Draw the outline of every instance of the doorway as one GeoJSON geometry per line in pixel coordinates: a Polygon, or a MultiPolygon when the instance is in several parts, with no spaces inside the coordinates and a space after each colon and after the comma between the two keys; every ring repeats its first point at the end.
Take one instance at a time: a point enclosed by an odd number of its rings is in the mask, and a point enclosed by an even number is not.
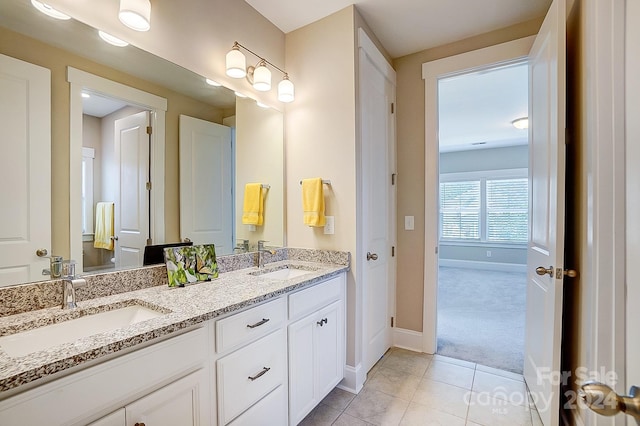
{"type": "Polygon", "coordinates": [[[438,79],[438,119],[439,175],[437,337],[437,354],[522,374],[523,362],[526,297],[526,265],[528,230],[528,65],[526,60],[438,79]]]}

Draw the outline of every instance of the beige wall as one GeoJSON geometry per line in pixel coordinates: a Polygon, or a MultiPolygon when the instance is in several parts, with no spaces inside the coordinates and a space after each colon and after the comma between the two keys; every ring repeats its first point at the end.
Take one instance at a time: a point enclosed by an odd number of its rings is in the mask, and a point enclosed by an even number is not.
{"type": "MultiPolygon", "coordinates": [[[[296,102],[287,105],[285,120],[285,154],[287,193],[286,209],[287,213],[287,245],[293,247],[308,247],[348,251],[354,254],[356,248],[355,89],[354,9],[349,7],[335,14],[286,35],[287,70],[300,78],[296,82],[296,102]],[[323,229],[303,226],[300,179],[318,177],[331,180],[332,185],[325,188],[326,215],[335,216],[335,235],[323,235],[323,229]]],[[[354,330],[355,266],[348,276],[348,330],[354,330]]],[[[348,335],[348,365],[354,365],[354,335],[348,335]]]]}
{"type": "Polygon", "coordinates": [[[398,244],[397,277],[397,327],[417,331],[422,331],[422,311],[425,249],[424,245],[425,163],[425,115],[424,82],[421,75],[423,63],[536,34],[543,19],[536,19],[516,25],[446,45],[430,49],[395,59],[393,63],[397,77],[397,162],[398,166],[397,213],[398,244]],[[414,231],[404,231],[404,215],[410,215],[416,218],[414,231]]]}
{"type": "Polygon", "coordinates": [[[283,142],[284,124],[282,113],[273,109],[266,109],[259,107],[252,99],[237,99],[236,106],[236,164],[243,164],[236,168],[236,221],[237,239],[248,239],[251,245],[256,245],[258,240],[266,240],[268,246],[283,246],[284,226],[284,195],[285,191],[283,174],[284,166],[284,146],[283,142]],[[255,231],[250,231],[249,226],[242,224],[242,220],[245,184],[254,182],[271,185],[265,193],[264,206],[264,221],[262,226],[257,226],[255,231]]]}
{"type": "Polygon", "coordinates": [[[178,241],[179,237],[178,134],[178,115],[183,114],[220,123],[222,119],[222,111],[167,89],[114,70],[0,27],[0,53],[50,69],[52,82],[52,170],[51,185],[56,190],[52,192],[52,249],[55,254],[69,257],[69,91],[69,85],[66,80],[67,66],[71,66],[111,80],[125,84],[168,99],[168,109],[166,114],[165,183],[165,207],[166,241],[178,241]]]}

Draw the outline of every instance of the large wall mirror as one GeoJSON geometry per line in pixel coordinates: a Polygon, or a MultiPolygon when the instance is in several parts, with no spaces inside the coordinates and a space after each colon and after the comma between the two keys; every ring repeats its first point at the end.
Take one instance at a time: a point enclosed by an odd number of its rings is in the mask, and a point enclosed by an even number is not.
{"type": "MultiPolygon", "coordinates": [[[[281,112],[259,106],[252,99],[239,99],[228,89],[207,84],[204,77],[132,46],[116,47],[105,43],[94,29],[74,20],[60,21],[47,17],[34,9],[28,1],[4,0],[0,8],[0,53],[51,70],[52,122],[51,131],[52,217],[38,218],[52,226],[52,255],[56,251],[81,263],[83,272],[138,266],[142,256],[119,253],[118,246],[174,243],[188,239],[196,243],[211,243],[212,233],[202,232],[211,228],[224,234],[224,242],[216,243],[220,256],[244,250],[246,239],[250,250],[261,239],[274,246],[284,246],[283,116],[281,112]],[[263,185],[264,219],[261,227],[241,223],[245,184],[258,183],[263,185]],[[211,148],[208,141],[220,142],[219,129],[229,135],[228,146],[211,148]],[[115,216],[113,235],[103,235],[110,215],[115,216]],[[140,243],[123,242],[130,237],[132,228],[138,231],[140,243]],[[153,127],[151,135],[134,129],[153,127]]],[[[15,283],[49,278],[32,274],[28,277],[15,283]]]]}

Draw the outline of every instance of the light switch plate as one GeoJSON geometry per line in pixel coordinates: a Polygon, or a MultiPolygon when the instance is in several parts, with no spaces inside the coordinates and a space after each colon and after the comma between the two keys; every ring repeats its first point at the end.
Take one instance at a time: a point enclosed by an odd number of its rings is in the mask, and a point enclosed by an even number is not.
{"type": "Polygon", "coordinates": [[[256,230],[256,225],[250,224],[252,225],[248,225],[249,227],[249,231],[252,232],[256,232],[257,228],[256,230]]]}
{"type": "Polygon", "coordinates": [[[324,228],[324,234],[329,235],[333,235],[335,232],[335,220],[334,216],[325,216],[326,222],[324,228]]]}
{"type": "Polygon", "coordinates": [[[414,230],[414,216],[405,216],[405,230],[414,230]]]}

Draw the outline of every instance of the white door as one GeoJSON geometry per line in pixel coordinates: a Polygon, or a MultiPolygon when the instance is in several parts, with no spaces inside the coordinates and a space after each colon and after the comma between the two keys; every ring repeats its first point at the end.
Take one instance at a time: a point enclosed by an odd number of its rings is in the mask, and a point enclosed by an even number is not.
{"type": "Polygon", "coordinates": [[[393,233],[392,229],[395,224],[395,201],[392,175],[395,165],[395,131],[392,105],[395,99],[395,74],[370,41],[361,30],[360,35],[359,90],[360,126],[361,130],[360,143],[362,202],[362,245],[358,262],[362,267],[363,299],[363,334],[364,340],[363,359],[365,371],[369,371],[392,344],[392,333],[391,322],[395,307],[394,284],[395,270],[392,255],[393,233]]]}
{"type": "Polygon", "coordinates": [[[114,232],[115,236],[116,267],[127,267],[142,266],[144,250],[149,236],[149,199],[150,193],[146,186],[149,181],[149,136],[146,131],[149,121],[149,111],[144,111],[115,121],[115,146],[116,158],[119,163],[119,193],[115,202],[114,232]]]}
{"type": "MultiPolygon", "coordinates": [[[[640,45],[636,42],[640,37],[640,2],[627,0],[626,5],[626,94],[625,99],[626,133],[625,137],[626,141],[626,227],[627,231],[626,240],[626,322],[626,392],[632,386],[640,386],[640,365],[638,361],[640,352],[640,334],[637,327],[640,322],[640,275],[637,265],[640,265],[640,205],[640,145],[640,119],[640,82],[637,77],[640,73],[640,45]]],[[[638,426],[633,418],[627,417],[627,426],[638,426]]]]}
{"type": "Polygon", "coordinates": [[[37,255],[36,250],[45,249],[51,256],[51,134],[51,113],[50,70],[0,54],[0,126],[1,130],[0,147],[0,218],[0,286],[44,279],[41,271],[49,267],[48,259],[37,255]]]}
{"type": "Polygon", "coordinates": [[[182,115],[180,119],[180,232],[182,240],[187,238],[196,244],[215,244],[217,254],[233,254],[233,165],[230,127],[182,115]]]}
{"type": "Polygon", "coordinates": [[[529,60],[530,98],[529,102],[530,126],[530,232],[527,256],[528,260],[525,355],[524,376],[545,425],[558,425],[560,388],[552,373],[560,371],[560,352],[562,321],[563,270],[564,266],[565,140],[565,0],[554,0],[531,50],[529,60]],[[536,271],[539,266],[547,272],[536,271]]]}

